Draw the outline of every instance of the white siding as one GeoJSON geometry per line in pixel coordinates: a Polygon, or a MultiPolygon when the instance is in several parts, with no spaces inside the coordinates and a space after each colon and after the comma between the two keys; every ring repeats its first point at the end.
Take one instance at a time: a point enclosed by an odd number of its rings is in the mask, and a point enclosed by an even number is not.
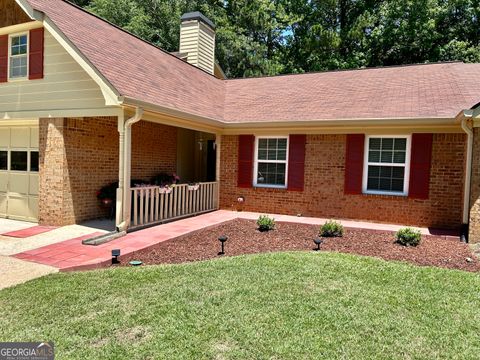
{"type": "Polygon", "coordinates": [[[181,24],[180,45],[179,53],[188,53],[187,61],[192,64],[200,68],[213,74],[214,70],[215,34],[209,27],[198,21],[188,21],[181,24]]]}
{"type": "Polygon", "coordinates": [[[23,80],[0,84],[0,113],[7,112],[45,110],[88,109],[105,107],[105,100],[99,86],[94,81],[53,37],[49,32],[45,30],[44,74],[44,78],[39,80],[23,80]]]}

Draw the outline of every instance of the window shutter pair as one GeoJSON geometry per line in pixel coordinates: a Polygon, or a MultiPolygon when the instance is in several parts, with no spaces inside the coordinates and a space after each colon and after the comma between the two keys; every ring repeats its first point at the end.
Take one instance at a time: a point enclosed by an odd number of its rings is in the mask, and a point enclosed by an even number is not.
{"type": "MultiPolygon", "coordinates": [[[[303,191],[304,185],[305,150],[306,139],[306,135],[289,135],[288,178],[288,190],[297,191],[303,191]]],[[[245,188],[249,188],[253,186],[253,167],[255,147],[255,137],[252,135],[239,135],[238,160],[238,187],[245,188]]]]}
{"type": "MultiPolygon", "coordinates": [[[[415,199],[428,199],[429,195],[430,172],[433,140],[433,134],[413,134],[412,137],[410,166],[409,191],[408,197],[415,199]]],[[[364,160],[365,138],[365,134],[347,134],[344,190],[345,194],[362,194],[362,189],[364,160]]]]}
{"type": "MultiPolygon", "coordinates": [[[[39,28],[37,29],[30,30],[29,39],[29,79],[42,79],[44,76],[43,69],[44,71],[44,28],[39,28]]],[[[8,35],[2,35],[0,38],[0,83],[8,81],[8,67],[9,39],[8,35]]]]}

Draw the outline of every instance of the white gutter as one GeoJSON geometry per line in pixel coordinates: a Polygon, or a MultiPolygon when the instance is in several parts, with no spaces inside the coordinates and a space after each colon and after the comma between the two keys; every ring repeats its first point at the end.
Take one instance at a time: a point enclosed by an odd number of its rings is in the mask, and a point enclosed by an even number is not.
{"type": "Polygon", "coordinates": [[[473,144],[473,133],[472,129],[468,123],[472,116],[472,111],[463,111],[463,118],[461,121],[461,126],[464,131],[467,135],[467,150],[466,169],[464,189],[463,210],[463,224],[466,225],[469,223],[470,205],[470,196],[471,184],[472,166],[473,144]]]}
{"type": "Polygon", "coordinates": [[[134,116],[125,121],[123,128],[123,132],[124,138],[122,152],[123,150],[123,160],[120,161],[120,179],[119,179],[123,186],[118,186],[123,190],[122,199],[122,208],[123,212],[122,221],[117,227],[117,231],[126,231],[130,223],[130,188],[131,166],[131,128],[133,124],[141,120],[143,115],[143,108],[136,107],[134,116]]]}

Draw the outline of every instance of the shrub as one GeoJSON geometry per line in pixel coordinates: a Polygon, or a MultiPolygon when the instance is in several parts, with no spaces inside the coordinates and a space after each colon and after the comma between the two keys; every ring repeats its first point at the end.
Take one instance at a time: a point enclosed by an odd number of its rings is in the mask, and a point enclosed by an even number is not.
{"type": "Polygon", "coordinates": [[[275,225],[275,220],[266,215],[261,215],[257,220],[258,229],[263,232],[264,231],[269,231],[274,229],[275,225]]]}
{"type": "Polygon", "coordinates": [[[339,222],[333,221],[328,221],[323,225],[321,226],[319,235],[322,237],[342,237],[343,235],[344,230],[343,225],[342,226],[339,222]]]}
{"type": "Polygon", "coordinates": [[[408,228],[403,228],[399,230],[396,234],[396,242],[402,245],[407,246],[416,246],[420,243],[421,239],[421,231],[410,228],[406,227],[408,228]]]}

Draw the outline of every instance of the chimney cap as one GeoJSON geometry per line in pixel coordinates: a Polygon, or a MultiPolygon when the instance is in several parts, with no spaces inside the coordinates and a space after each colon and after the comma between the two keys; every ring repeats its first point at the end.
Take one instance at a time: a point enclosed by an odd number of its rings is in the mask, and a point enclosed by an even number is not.
{"type": "Polygon", "coordinates": [[[181,21],[183,22],[193,20],[198,20],[203,22],[207,25],[213,30],[215,30],[215,26],[213,22],[200,12],[198,11],[194,11],[196,12],[190,12],[186,13],[181,16],[181,21]]]}

